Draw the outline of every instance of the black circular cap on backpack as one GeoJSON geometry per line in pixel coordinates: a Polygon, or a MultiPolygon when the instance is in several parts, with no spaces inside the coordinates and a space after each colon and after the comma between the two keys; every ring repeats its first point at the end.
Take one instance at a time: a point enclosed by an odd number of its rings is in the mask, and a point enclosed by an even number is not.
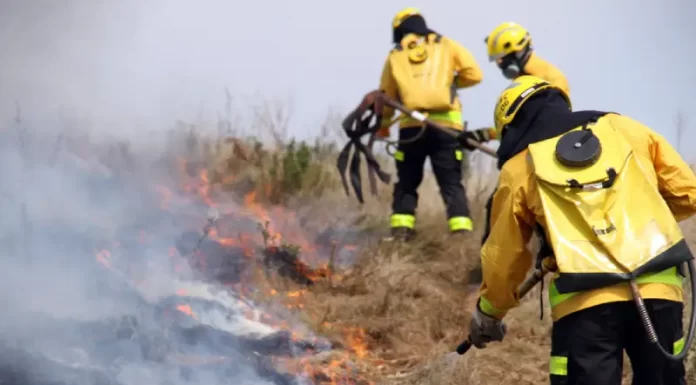
{"type": "Polygon", "coordinates": [[[569,132],[563,135],[557,143],[555,153],[559,162],[568,167],[584,167],[589,166],[595,163],[601,154],[602,149],[599,139],[588,129],[583,129],[569,132]]]}

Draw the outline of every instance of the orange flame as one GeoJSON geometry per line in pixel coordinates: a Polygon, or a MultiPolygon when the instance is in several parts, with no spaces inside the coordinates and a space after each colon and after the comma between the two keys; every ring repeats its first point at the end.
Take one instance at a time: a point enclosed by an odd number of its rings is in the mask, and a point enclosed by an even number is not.
{"type": "Polygon", "coordinates": [[[366,358],[368,351],[368,346],[365,340],[365,330],[361,328],[347,328],[344,333],[344,337],[348,343],[351,350],[360,358],[366,358]]]}
{"type": "MultiPolygon", "coordinates": [[[[281,207],[270,208],[260,202],[256,192],[252,191],[243,197],[244,211],[236,214],[245,215],[256,220],[262,224],[267,236],[267,244],[260,244],[260,235],[246,233],[236,234],[221,221],[209,231],[208,238],[217,242],[224,247],[240,247],[246,257],[255,258],[258,247],[278,247],[284,243],[299,246],[303,262],[315,262],[311,271],[302,271],[310,280],[322,277],[336,276],[327,262],[318,260],[320,248],[308,239],[294,212],[281,207]]],[[[213,189],[207,169],[199,169],[197,173],[189,173],[187,161],[179,158],[178,167],[185,181],[176,193],[164,186],[155,186],[154,190],[160,197],[160,209],[169,210],[173,204],[185,203],[187,198],[183,198],[178,192],[182,190],[210,207],[217,207],[214,198],[217,191],[213,189]]],[[[294,361],[298,366],[296,371],[305,373],[323,383],[340,384],[355,383],[341,373],[347,368],[347,360],[335,359],[319,368],[307,361],[294,361]]],[[[278,329],[288,331],[293,339],[313,340],[310,336],[306,336],[296,330],[289,321],[249,305],[241,312],[247,318],[258,322],[262,322],[278,329]]],[[[273,288],[269,288],[260,291],[267,299],[280,302],[279,305],[292,309],[304,309],[311,298],[306,289],[283,292],[273,288]]],[[[365,329],[342,327],[343,339],[348,351],[352,352],[354,358],[362,359],[368,357],[368,346],[365,329]]],[[[244,301],[259,294],[259,287],[250,287],[243,279],[242,283],[226,286],[232,288],[244,301]]],[[[96,252],[96,259],[106,267],[110,267],[112,263],[112,256],[109,250],[104,249],[96,252]]],[[[176,310],[194,319],[199,319],[189,304],[178,304],[176,310]]],[[[171,246],[167,251],[173,262],[177,271],[181,270],[177,262],[177,249],[171,246]]],[[[207,261],[202,253],[196,253],[196,261],[204,270],[207,261]]],[[[142,230],[137,238],[141,242],[152,241],[152,236],[142,230]]],[[[271,195],[273,186],[266,184],[260,194],[271,195]]],[[[182,288],[175,292],[180,296],[188,296],[187,290],[182,288]]],[[[234,176],[225,176],[222,184],[233,182],[234,176]]],[[[357,245],[344,245],[345,250],[357,250],[357,245]]]]}
{"type": "Polygon", "coordinates": [[[98,261],[104,265],[105,267],[110,268],[111,264],[110,260],[111,258],[111,254],[109,250],[103,250],[97,251],[96,257],[97,261],[98,261]]]}
{"type": "Polygon", "coordinates": [[[190,305],[185,304],[183,305],[179,305],[175,308],[179,311],[195,319],[197,319],[197,317],[190,306],[190,305]]]}

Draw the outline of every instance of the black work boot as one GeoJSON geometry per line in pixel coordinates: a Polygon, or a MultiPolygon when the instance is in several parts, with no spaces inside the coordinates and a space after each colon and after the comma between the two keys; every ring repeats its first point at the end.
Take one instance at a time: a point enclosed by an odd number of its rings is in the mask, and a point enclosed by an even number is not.
{"type": "Polygon", "coordinates": [[[391,235],[383,239],[386,241],[398,241],[407,242],[411,240],[415,237],[415,230],[405,227],[392,227],[391,230],[391,235]]]}
{"type": "Polygon", "coordinates": [[[481,284],[483,280],[482,266],[481,266],[480,262],[468,272],[468,283],[471,284],[481,284]]]}

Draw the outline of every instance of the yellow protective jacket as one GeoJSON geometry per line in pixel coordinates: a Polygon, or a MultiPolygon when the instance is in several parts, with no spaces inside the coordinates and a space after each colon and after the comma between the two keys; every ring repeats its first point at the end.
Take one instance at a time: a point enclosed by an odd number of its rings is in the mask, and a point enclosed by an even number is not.
{"type": "MultiPolygon", "coordinates": [[[[447,51],[451,53],[449,58],[451,62],[440,65],[453,68],[457,76],[453,73],[454,88],[459,89],[473,86],[481,82],[483,78],[482,70],[470,51],[455,41],[441,35],[439,44],[445,44],[447,51]]],[[[462,107],[459,99],[455,94],[456,99],[452,110],[447,112],[434,112],[420,111],[427,114],[430,119],[444,126],[460,130],[463,130],[462,113],[462,107]]],[[[399,96],[400,92],[398,85],[393,75],[390,63],[390,56],[388,56],[383,67],[379,88],[388,96],[396,100],[400,100],[399,96]]],[[[392,108],[385,105],[383,115],[383,124],[377,135],[384,137],[389,136],[390,122],[396,112],[392,108]]],[[[422,123],[409,117],[403,116],[399,123],[399,128],[419,127],[422,123]]],[[[416,39],[418,35],[410,34],[402,39],[401,43],[404,47],[409,40],[416,39]]],[[[431,34],[427,37],[432,39],[435,34],[431,34]]],[[[391,55],[396,51],[392,50],[389,55],[391,55]]]]}
{"type": "MultiPolygon", "coordinates": [[[[480,290],[480,307],[482,311],[500,319],[512,308],[518,305],[517,289],[523,281],[533,262],[533,258],[527,246],[537,222],[546,230],[546,224],[535,175],[528,149],[524,149],[505,162],[501,169],[498,187],[493,197],[490,215],[490,231],[481,251],[481,259],[484,278],[480,290]]],[[[696,213],[696,177],[691,169],[664,138],[647,127],[628,117],[615,114],[608,114],[599,119],[606,120],[623,135],[642,164],[652,164],[654,171],[649,174],[677,221],[682,221],[696,213]]],[[[604,303],[631,300],[632,296],[627,285],[622,284],[579,293],[558,294],[552,278],[549,293],[553,319],[557,320],[564,316],[577,311],[604,303]]],[[[682,276],[673,268],[638,280],[643,298],[682,301],[682,276]]]]}
{"type": "MultiPolygon", "coordinates": [[[[523,74],[538,77],[562,89],[568,96],[570,99],[570,89],[568,81],[565,75],[556,67],[547,61],[538,56],[533,50],[523,70],[523,74]]],[[[498,139],[495,128],[485,129],[483,137],[486,141],[498,139]]]]}
{"type": "Polygon", "coordinates": [[[568,81],[565,75],[555,66],[540,57],[533,51],[524,68],[523,72],[527,75],[531,75],[542,79],[562,89],[568,96],[570,99],[570,90],[568,81]]]}

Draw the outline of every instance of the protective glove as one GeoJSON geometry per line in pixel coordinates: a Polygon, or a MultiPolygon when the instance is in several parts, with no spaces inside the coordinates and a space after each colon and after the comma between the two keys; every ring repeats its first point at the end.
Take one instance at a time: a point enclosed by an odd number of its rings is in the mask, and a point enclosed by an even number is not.
{"type": "Polygon", "coordinates": [[[488,342],[497,341],[502,341],[507,331],[507,327],[503,321],[489,316],[482,312],[478,305],[475,313],[471,320],[470,327],[470,335],[471,343],[476,347],[480,349],[485,348],[488,342]]]}
{"type": "Polygon", "coordinates": [[[469,131],[465,131],[460,134],[457,138],[458,141],[463,148],[469,151],[473,151],[477,148],[468,143],[468,138],[476,142],[481,143],[486,142],[490,140],[490,136],[487,129],[479,129],[477,130],[469,131]]]}

